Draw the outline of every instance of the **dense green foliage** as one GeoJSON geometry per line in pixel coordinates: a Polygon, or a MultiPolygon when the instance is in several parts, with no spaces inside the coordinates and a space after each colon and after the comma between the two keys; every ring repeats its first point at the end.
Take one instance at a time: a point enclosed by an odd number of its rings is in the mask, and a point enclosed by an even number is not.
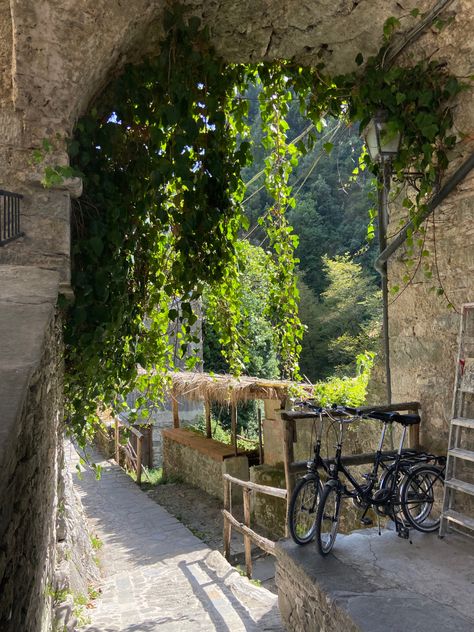
{"type": "Polygon", "coordinates": [[[152,399],[158,398],[167,368],[172,367],[176,350],[167,337],[171,322],[175,341],[186,343],[196,318],[192,311],[192,300],[201,294],[203,280],[216,285],[233,265],[235,256],[235,242],[242,218],[237,201],[241,191],[240,169],[246,160],[246,145],[237,146],[235,130],[228,123],[228,112],[241,106],[231,98],[243,75],[243,69],[225,67],[202,37],[197,48],[198,22],[190,20],[185,26],[179,13],[168,16],[168,36],[160,56],[137,67],[131,66],[111,84],[96,108],[79,122],[70,149],[71,162],[83,175],[85,193],[75,208],[72,280],[76,299],[69,311],[66,332],[68,372],[67,392],[71,415],[77,431],[90,428],[82,420],[94,420],[98,403],[120,406],[121,396],[136,384],[145,392],[153,389],[152,399]],[[137,380],[136,364],[148,372],[137,380]]]}
{"type": "MultiPolygon", "coordinates": [[[[121,77],[111,83],[91,112],[79,122],[70,146],[71,166],[83,174],[85,194],[74,210],[73,283],[76,299],[67,316],[67,393],[72,429],[85,440],[98,405],[121,406],[122,396],[135,385],[155,400],[177,352],[183,353],[193,341],[192,327],[196,319],[192,306],[206,286],[218,310],[212,319],[230,371],[244,371],[249,349],[241,348],[242,330],[239,293],[240,261],[235,248],[239,231],[248,228],[240,203],[244,192],[240,173],[249,156],[246,89],[258,79],[262,86],[259,98],[263,142],[267,152],[264,169],[265,186],[271,200],[260,222],[266,241],[269,280],[266,317],[271,326],[279,367],[285,376],[297,376],[303,329],[298,316],[297,261],[294,253],[299,241],[288,219],[287,210],[295,207],[290,175],[303,151],[302,143],[290,144],[287,134],[291,100],[295,94],[318,134],[323,133],[325,115],[364,123],[383,106],[388,112],[389,130],[402,129],[405,137],[395,167],[398,178],[414,182],[418,192],[404,201],[409,213],[416,216],[447,163],[447,151],[452,145],[450,101],[462,86],[433,60],[424,60],[408,68],[384,68],[384,49],[358,72],[332,78],[324,74],[324,67],[302,68],[289,62],[248,66],[228,65],[217,57],[196,18],[185,19],[183,8],[175,4],[165,19],[165,35],[160,54],[139,65],[126,67],[121,77]],[[145,375],[137,377],[137,364],[145,368],[145,375]],[[170,328],[178,348],[169,341],[170,328]]],[[[376,168],[364,154],[358,169],[376,168]]],[[[324,225],[324,195],[316,208],[324,225]]],[[[318,274],[310,281],[317,292],[318,274]]],[[[331,141],[324,142],[326,152],[331,150],[331,141]]],[[[385,34],[388,42],[393,21],[385,34]]]]}
{"type": "Polygon", "coordinates": [[[365,352],[377,352],[379,347],[381,306],[380,293],[373,278],[358,264],[353,261],[346,255],[330,259],[324,256],[323,263],[328,281],[328,285],[317,300],[309,287],[302,283],[301,288],[300,317],[307,328],[303,341],[303,349],[300,360],[302,373],[313,382],[335,374],[339,376],[356,374],[356,357],[365,352]]]}
{"type": "MultiPolygon", "coordinates": [[[[237,302],[239,317],[237,325],[240,346],[244,362],[243,372],[256,377],[279,378],[279,369],[276,346],[270,320],[268,316],[269,306],[269,292],[271,281],[271,262],[262,249],[240,239],[237,243],[237,255],[239,263],[237,271],[237,302]]],[[[218,321],[221,317],[223,311],[219,305],[220,295],[212,292],[208,287],[203,294],[203,313],[204,371],[228,374],[230,367],[225,357],[225,348],[219,336],[220,327],[218,321]]]]}
{"type": "Polygon", "coordinates": [[[336,402],[341,405],[359,406],[364,403],[371,370],[373,365],[374,355],[373,353],[368,352],[363,354],[358,355],[356,359],[357,366],[356,375],[352,377],[343,376],[330,378],[323,382],[316,383],[314,387],[314,397],[322,406],[330,406],[336,402]]]}

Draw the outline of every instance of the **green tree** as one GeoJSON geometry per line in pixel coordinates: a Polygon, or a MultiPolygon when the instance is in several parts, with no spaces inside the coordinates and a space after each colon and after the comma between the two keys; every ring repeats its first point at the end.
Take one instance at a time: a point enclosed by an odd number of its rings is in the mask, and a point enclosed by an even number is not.
{"type": "Polygon", "coordinates": [[[377,352],[379,341],[381,304],[380,306],[380,292],[373,278],[362,268],[361,264],[354,262],[349,255],[341,255],[331,259],[325,255],[323,259],[324,270],[328,280],[328,286],[318,302],[306,284],[300,284],[301,299],[300,316],[307,328],[303,341],[303,350],[301,358],[301,370],[312,382],[334,374],[341,375],[353,374],[356,367],[356,356],[366,351],[377,352]]]}

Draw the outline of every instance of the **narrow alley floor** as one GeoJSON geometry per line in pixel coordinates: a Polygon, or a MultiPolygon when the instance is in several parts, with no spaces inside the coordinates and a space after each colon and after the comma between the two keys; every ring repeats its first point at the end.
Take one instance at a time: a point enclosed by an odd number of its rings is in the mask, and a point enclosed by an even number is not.
{"type": "Polygon", "coordinates": [[[198,632],[283,631],[276,596],[260,586],[255,586],[228,564],[219,552],[213,551],[163,508],[148,498],[120,468],[95,454],[94,458],[102,467],[102,477],[98,482],[92,469],[87,468],[80,478],[74,473],[74,484],[82,501],[91,530],[104,543],[99,552],[100,566],[103,579],[101,596],[95,601],[95,608],[88,611],[90,622],[83,630],[89,632],[170,632],[186,629],[198,632]]]}

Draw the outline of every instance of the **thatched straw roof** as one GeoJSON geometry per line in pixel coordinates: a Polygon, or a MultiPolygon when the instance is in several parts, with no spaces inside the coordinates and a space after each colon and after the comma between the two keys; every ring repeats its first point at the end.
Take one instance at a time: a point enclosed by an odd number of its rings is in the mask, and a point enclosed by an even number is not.
{"type": "Polygon", "coordinates": [[[170,375],[173,383],[173,393],[175,397],[191,400],[205,400],[229,404],[258,399],[284,400],[287,396],[289,388],[297,386],[296,382],[275,380],[268,380],[247,376],[235,377],[228,375],[224,375],[188,372],[175,372],[170,375]]]}

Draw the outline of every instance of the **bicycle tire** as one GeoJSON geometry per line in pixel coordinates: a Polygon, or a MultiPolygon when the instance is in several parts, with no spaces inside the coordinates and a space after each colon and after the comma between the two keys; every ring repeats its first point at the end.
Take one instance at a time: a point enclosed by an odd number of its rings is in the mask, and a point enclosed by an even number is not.
{"type": "Polygon", "coordinates": [[[340,513],[342,493],[339,485],[329,482],[324,486],[320,500],[316,520],[316,531],[315,535],[319,553],[323,556],[328,555],[332,550],[337,535],[340,513]]]}
{"type": "Polygon", "coordinates": [[[403,513],[408,523],[419,531],[427,533],[437,531],[439,527],[444,489],[444,474],[442,469],[435,466],[421,465],[414,468],[407,475],[401,486],[400,497],[403,513]]]}
{"type": "Polygon", "coordinates": [[[288,514],[288,526],[290,534],[295,543],[302,545],[308,544],[314,539],[315,533],[315,527],[318,503],[321,493],[322,486],[318,475],[309,474],[300,479],[297,483],[293,491],[290,502],[288,514]]]}
{"type": "MultiPolygon", "coordinates": [[[[390,504],[388,506],[380,505],[381,506],[374,505],[374,509],[379,516],[391,518],[393,520],[400,519],[402,512],[400,498],[400,494],[401,484],[406,473],[401,465],[397,473],[397,480],[394,489],[394,496],[392,496],[390,504]]],[[[380,490],[390,489],[393,484],[393,480],[395,476],[395,465],[391,465],[385,470],[380,478],[378,486],[380,490]]]]}

